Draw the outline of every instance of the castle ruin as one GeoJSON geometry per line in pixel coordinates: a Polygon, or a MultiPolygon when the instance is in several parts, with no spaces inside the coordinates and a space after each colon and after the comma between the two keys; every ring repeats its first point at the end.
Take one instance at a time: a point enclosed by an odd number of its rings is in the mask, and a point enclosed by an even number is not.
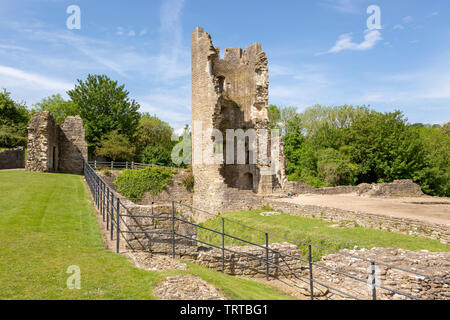
{"type": "Polygon", "coordinates": [[[33,115],[28,126],[28,146],[26,166],[26,170],[41,172],[56,172],[78,174],[83,174],[83,169],[84,161],[87,161],[88,155],[87,144],[85,140],[85,132],[82,119],[78,116],[70,116],[66,118],[63,124],[58,125],[50,112],[45,111],[33,115]]]}
{"type": "Polygon", "coordinates": [[[237,191],[250,191],[254,194],[267,194],[282,186],[285,181],[283,149],[280,140],[271,138],[271,134],[268,115],[268,91],[269,87],[268,70],[268,60],[259,43],[255,43],[244,50],[240,48],[227,48],[224,52],[224,58],[220,59],[220,49],[214,47],[210,35],[198,26],[192,34],[192,166],[196,183],[193,206],[213,212],[223,212],[233,195],[237,195],[237,191]],[[244,140],[240,141],[228,133],[245,132],[244,140]],[[244,155],[239,154],[238,144],[245,147],[244,155]],[[223,161],[208,161],[208,159],[218,159],[223,161]],[[255,133],[253,137],[246,132],[255,133]]]}

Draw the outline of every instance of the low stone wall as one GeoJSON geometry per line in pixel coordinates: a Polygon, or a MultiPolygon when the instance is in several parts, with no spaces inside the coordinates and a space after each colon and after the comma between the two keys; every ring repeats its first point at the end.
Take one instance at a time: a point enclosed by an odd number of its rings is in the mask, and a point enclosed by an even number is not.
{"type": "MultiPolygon", "coordinates": [[[[373,248],[369,250],[341,250],[339,254],[332,254],[323,257],[320,264],[326,267],[333,268],[368,282],[363,282],[349,278],[340,274],[331,272],[323,268],[315,267],[313,271],[314,278],[335,288],[361,299],[372,299],[371,282],[371,267],[369,262],[363,260],[368,259],[389,265],[376,265],[375,279],[377,284],[422,299],[450,300],[450,285],[443,282],[388,267],[393,266],[418,272],[450,281],[450,252],[431,252],[423,251],[415,252],[401,249],[383,248],[373,248]]],[[[384,300],[398,300],[409,299],[408,297],[377,287],[377,299],[384,300]]],[[[332,294],[332,289],[326,293],[329,298],[332,294]]],[[[337,298],[346,299],[343,297],[337,296],[337,298]]],[[[318,289],[322,288],[318,284],[318,289]]]]}
{"type": "Polygon", "coordinates": [[[8,169],[25,168],[25,152],[23,147],[19,147],[19,148],[0,151],[0,169],[8,169]]]}
{"type": "Polygon", "coordinates": [[[369,184],[365,183],[354,186],[343,186],[319,188],[315,188],[307,184],[295,181],[290,181],[285,184],[283,191],[292,195],[301,194],[314,194],[327,195],[342,194],[355,193],[359,195],[376,196],[421,196],[423,193],[419,185],[415,184],[412,180],[405,179],[403,180],[395,180],[391,183],[375,183],[369,184]]]}
{"type": "Polygon", "coordinates": [[[357,212],[328,207],[309,205],[304,205],[287,202],[265,199],[265,205],[288,214],[314,218],[319,218],[326,221],[335,222],[353,222],[364,227],[405,234],[425,237],[437,240],[445,244],[450,244],[450,229],[448,225],[432,224],[426,223],[418,220],[399,218],[388,216],[372,214],[361,212],[357,212]]]}
{"type": "MultiPolygon", "coordinates": [[[[224,270],[225,274],[234,275],[256,277],[266,277],[266,249],[256,246],[238,246],[228,247],[227,245],[224,256],[224,270]]],[[[274,243],[269,246],[269,276],[276,278],[282,277],[285,278],[293,277],[294,275],[302,270],[301,261],[301,251],[294,245],[286,243],[274,243]]],[[[200,247],[196,263],[202,266],[219,271],[222,271],[222,250],[215,248],[205,248],[200,247]]]]}
{"type": "MultiPolygon", "coordinates": [[[[128,248],[139,251],[146,251],[158,254],[172,254],[173,250],[173,238],[172,233],[173,229],[172,212],[172,207],[168,204],[161,204],[149,206],[139,205],[124,201],[124,205],[129,209],[126,212],[122,207],[121,214],[130,215],[123,218],[126,225],[121,228],[128,227],[128,231],[132,231],[135,233],[126,233],[125,238],[128,248]],[[143,217],[144,216],[153,216],[153,218],[143,217]]],[[[175,235],[175,252],[177,256],[195,258],[197,255],[197,242],[184,237],[188,237],[193,239],[197,239],[197,227],[190,224],[175,220],[174,225],[175,232],[183,236],[175,235]]],[[[175,217],[188,221],[189,218],[177,211],[175,217]]]]}

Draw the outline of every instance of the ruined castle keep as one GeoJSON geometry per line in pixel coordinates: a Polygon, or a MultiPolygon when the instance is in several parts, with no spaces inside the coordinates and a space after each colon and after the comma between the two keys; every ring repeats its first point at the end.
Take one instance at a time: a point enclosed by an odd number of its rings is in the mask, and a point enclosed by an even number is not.
{"type": "Polygon", "coordinates": [[[27,155],[26,170],[41,172],[55,172],[79,174],[83,174],[83,164],[87,159],[88,155],[87,144],[85,141],[85,132],[82,119],[78,116],[70,116],[59,126],[50,112],[44,111],[33,115],[28,126],[28,148],[27,155]]]}
{"type": "Polygon", "coordinates": [[[213,212],[223,211],[232,195],[241,190],[247,190],[259,194],[271,193],[275,189],[281,187],[284,181],[284,160],[282,146],[279,140],[271,139],[268,112],[269,83],[268,74],[268,60],[259,43],[255,43],[244,50],[240,48],[227,48],[224,52],[224,58],[220,59],[220,49],[214,47],[210,35],[197,26],[192,35],[192,163],[196,186],[194,197],[194,206],[213,212]],[[245,142],[228,136],[228,132],[238,132],[239,128],[245,132],[245,142]],[[238,144],[245,145],[245,155],[239,154],[238,144]],[[216,162],[217,158],[223,162],[216,162]]]}

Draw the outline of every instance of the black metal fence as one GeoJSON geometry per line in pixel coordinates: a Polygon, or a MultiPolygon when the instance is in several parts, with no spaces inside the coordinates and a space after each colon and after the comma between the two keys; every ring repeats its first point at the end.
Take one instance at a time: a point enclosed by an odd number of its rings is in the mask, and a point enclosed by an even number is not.
{"type": "MultiPolygon", "coordinates": [[[[258,260],[265,265],[265,275],[267,279],[271,278],[270,270],[276,269],[279,273],[278,280],[290,286],[304,290],[307,288],[311,300],[315,299],[315,290],[325,288],[331,293],[345,299],[367,299],[366,295],[361,293],[361,288],[338,288],[322,279],[314,278],[315,271],[320,269],[330,273],[351,279],[362,285],[365,293],[368,285],[371,292],[371,299],[376,300],[380,290],[415,300],[422,300],[422,298],[385,285],[377,278],[376,273],[377,266],[389,268],[396,271],[441,283],[446,286],[450,285],[450,281],[445,279],[371,260],[333,250],[320,246],[298,240],[291,239],[251,227],[234,220],[218,216],[214,214],[188,206],[174,200],[170,202],[171,214],[166,216],[158,216],[149,214],[141,215],[132,214],[106,182],[98,176],[95,170],[89,163],[84,163],[84,176],[93,198],[95,205],[105,224],[111,240],[115,242],[116,252],[120,251],[121,239],[126,242],[132,247],[127,239],[126,234],[136,235],[141,234],[169,236],[172,250],[171,254],[174,259],[177,253],[177,244],[182,238],[200,245],[219,250],[221,254],[222,272],[225,272],[226,253],[231,253],[238,256],[258,260]],[[368,263],[367,279],[338,269],[327,266],[313,260],[313,249],[318,249],[341,255],[368,263]],[[292,269],[285,261],[298,258],[288,254],[269,247],[270,240],[276,239],[307,248],[308,258],[299,257],[300,262],[305,264],[301,272],[292,269]],[[221,227],[218,231],[176,216],[177,206],[190,210],[204,213],[221,219],[221,227]],[[125,221],[124,217],[161,219],[170,221],[172,226],[171,230],[166,232],[158,230],[148,231],[132,229],[125,221]],[[199,230],[218,236],[221,240],[219,244],[202,240],[177,232],[175,226],[176,222],[196,227],[199,230]],[[232,235],[227,233],[225,227],[227,223],[238,223],[241,227],[263,234],[264,244],[244,239],[239,235],[232,235]],[[259,255],[251,255],[237,250],[225,245],[227,239],[260,249],[265,254],[259,255]],[[270,253],[278,255],[277,261],[269,259],[270,253]]],[[[134,169],[136,164],[132,162],[133,167],[134,169]]],[[[144,244],[141,249],[146,249],[144,244]]]]}

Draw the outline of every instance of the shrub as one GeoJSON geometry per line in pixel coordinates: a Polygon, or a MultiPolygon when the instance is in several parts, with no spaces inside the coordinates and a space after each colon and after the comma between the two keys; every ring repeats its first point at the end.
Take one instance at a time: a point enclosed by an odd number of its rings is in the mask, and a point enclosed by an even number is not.
{"type": "Polygon", "coordinates": [[[109,177],[113,174],[112,173],[109,169],[110,168],[105,167],[102,172],[103,172],[104,175],[109,177]]]}
{"type": "Polygon", "coordinates": [[[146,167],[148,168],[137,170],[124,170],[123,173],[116,177],[113,184],[118,188],[119,193],[134,201],[139,200],[142,198],[145,192],[149,192],[153,195],[157,195],[168,185],[172,183],[172,170],[161,167],[146,167]]]}
{"type": "Polygon", "coordinates": [[[190,192],[193,192],[194,190],[194,184],[195,184],[194,180],[194,176],[191,174],[190,174],[182,180],[182,182],[186,189],[187,190],[190,192]]]}

